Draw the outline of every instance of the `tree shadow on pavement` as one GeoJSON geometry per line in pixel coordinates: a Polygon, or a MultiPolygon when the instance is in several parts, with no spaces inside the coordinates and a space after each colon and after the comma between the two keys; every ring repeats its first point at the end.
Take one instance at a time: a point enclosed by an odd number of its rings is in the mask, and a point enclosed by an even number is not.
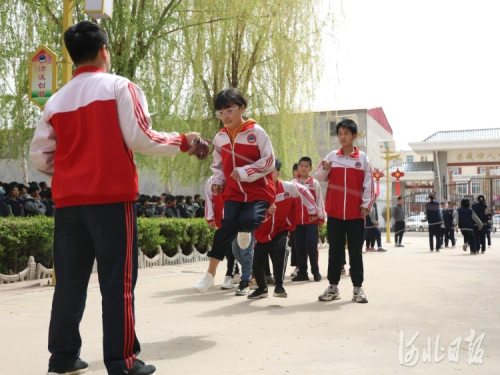
{"type": "MultiPolygon", "coordinates": [[[[155,364],[154,361],[176,359],[190,356],[202,351],[209,350],[218,344],[214,341],[204,339],[208,336],[181,336],[163,342],[147,343],[141,344],[141,352],[139,356],[139,359],[147,363],[155,364]]],[[[89,363],[89,372],[101,370],[105,368],[103,361],[102,360],[89,363]]]]}
{"type": "Polygon", "coordinates": [[[215,310],[203,312],[197,315],[197,317],[209,318],[211,317],[226,316],[228,317],[236,315],[251,314],[262,312],[268,312],[269,315],[284,315],[305,312],[321,312],[326,311],[331,312],[339,309],[347,304],[355,304],[351,300],[324,302],[316,301],[308,303],[295,305],[285,305],[285,306],[277,304],[269,305],[259,305],[258,302],[263,300],[251,300],[245,299],[244,301],[227,306],[221,307],[215,310]]]}

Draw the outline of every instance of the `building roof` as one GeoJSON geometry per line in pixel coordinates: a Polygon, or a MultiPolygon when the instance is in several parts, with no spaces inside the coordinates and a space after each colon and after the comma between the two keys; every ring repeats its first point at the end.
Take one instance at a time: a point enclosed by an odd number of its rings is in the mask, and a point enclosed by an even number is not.
{"type": "MultiPolygon", "coordinates": [[[[403,166],[399,167],[399,170],[406,173],[409,172],[433,172],[434,170],[434,163],[432,162],[414,162],[412,163],[402,163],[402,165],[403,166]]],[[[398,167],[394,166],[393,165],[390,169],[390,173],[395,172],[398,167]]]]}
{"type": "Polygon", "coordinates": [[[367,109],[367,114],[369,115],[376,121],[388,132],[392,135],[393,131],[382,108],[383,107],[379,107],[371,109],[367,109]]]}
{"type": "Polygon", "coordinates": [[[500,128],[496,128],[494,129],[480,129],[468,130],[446,131],[441,131],[437,132],[423,140],[423,142],[445,142],[464,141],[487,140],[500,139],[500,128]]]}

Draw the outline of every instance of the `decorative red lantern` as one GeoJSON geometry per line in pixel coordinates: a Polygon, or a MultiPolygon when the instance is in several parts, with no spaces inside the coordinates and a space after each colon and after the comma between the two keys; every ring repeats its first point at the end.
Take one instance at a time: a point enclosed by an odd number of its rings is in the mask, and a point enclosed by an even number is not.
{"type": "Polygon", "coordinates": [[[392,176],[392,177],[396,178],[396,195],[399,196],[400,194],[400,179],[402,176],[403,178],[405,174],[397,168],[397,170],[391,174],[392,176]]]}
{"type": "Polygon", "coordinates": [[[382,172],[377,169],[372,173],[372,174],[376,181],[376,195],[379,196],[380,194],[380,179],[385,176],[383,172],[382,172]]]}

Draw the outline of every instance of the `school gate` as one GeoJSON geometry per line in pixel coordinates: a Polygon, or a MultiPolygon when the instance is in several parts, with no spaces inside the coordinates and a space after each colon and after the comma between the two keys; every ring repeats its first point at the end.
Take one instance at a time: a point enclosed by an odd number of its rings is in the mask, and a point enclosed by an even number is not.
{"type": "Polygon", "coordinates": [[[500,206],[500,175],[499,177],[479,178],[472,178],[467,182],[463,182],[446,185],[444,191],[444,200],[451,201],[452,207],[459,208],[462,199],[469,199],[473,203],[477,201],[477,196],[482,194],[485,198],[486,203],[491,209],[492,213],[498,213],[500,206]]]}

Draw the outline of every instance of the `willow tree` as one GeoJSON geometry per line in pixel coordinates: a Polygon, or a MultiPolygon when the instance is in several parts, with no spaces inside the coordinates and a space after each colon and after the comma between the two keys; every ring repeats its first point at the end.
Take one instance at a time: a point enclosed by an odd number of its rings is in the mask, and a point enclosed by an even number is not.
{"type": "MultiPolygon", "coordinates": [[[[249,100],[249,114],[262,123],[271,136],[277,155],[285,161],[295,160],[300,153],[315,154],[315,143],[311,130],[311,120],[297,112],[308,107],[321,70],[320,56],[322,28],[333,28],[333,18],[325,5],[320,11],[321,0],[262,0],[254,1],[232,0],[122,0],[114,2],[114,20],[98,22],[108,31],[112,58],[112,73],[119,74],[137,82],[145,92],[155,128],[162,131],[199,131],[207,138],[213,137],[221,125],[214,116],[214,97],[222,88],[237,87],[249,100]]],[[[0,61],[0,70],[4,84],[0,89],[2,105],[0,109],[1,129],[9,129],[10,139],[0,139],[0,147],[11,146],[11,156],[18,158],[30,137],[40,112],[27,100],[27,57],[43,42],[61,56],[62,0],[12,0],[0,3],[0,39],[3,57],[0,61]]],[[[202,163],[183,154],[173,159],[137,155],[138,165],[157,173],[165,182],[194,183],[209,174],[209,159],[202,163]]],[[[74,9],[75,22],[88,18],[82,11],[83,1],[77,0],[74,9]]]]}
{"type": "Polygon", "coordinates": [[[330,9],[323,5],[320,12],[321,1],[307,0],[271,0],[249,1],[191,0],[190,7],[203,9],[203,13],[197,12],[182,14],[186,24],[201,24],[205,17],[221,17],[225,21],[205,24],[201,27],[183,29],[185,56],[190,58],[192,90],[185,99],[186,116],[203,125],[204,133],[212,136],[222,126],[214,116],[214,96],[223,88],[236,87],[249,99],[248,113],[259,121],[270,135],[277,155],[288,165],[295,161],[300,154],[316,155],[312,116],[299,113],[300,109],[308,108],[322,69],[320,54],[323,28],[333,28],[333,18],[330,9]]]}

